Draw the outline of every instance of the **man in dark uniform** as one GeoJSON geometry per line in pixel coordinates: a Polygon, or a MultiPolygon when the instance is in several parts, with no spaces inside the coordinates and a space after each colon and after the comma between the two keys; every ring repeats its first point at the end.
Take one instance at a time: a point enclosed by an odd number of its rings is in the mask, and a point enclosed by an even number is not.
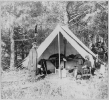
{"type": "Polygon", "coordinates": [[[92,49],[91,49],[93,53],[97,54],[98,52],[97,53],[97,48],[93,43],[92,45],[92,49]]]}

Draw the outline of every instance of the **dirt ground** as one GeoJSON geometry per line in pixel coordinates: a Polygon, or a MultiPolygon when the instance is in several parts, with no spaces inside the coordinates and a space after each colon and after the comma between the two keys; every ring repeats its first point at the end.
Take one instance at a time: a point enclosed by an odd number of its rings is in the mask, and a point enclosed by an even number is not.
{"type": "Polygon", "coordinates": [[[46,76],[35,76],[35,78],[30,77],[28,71],[29,70],[21,70],[19,71],[3,72],[1,76],[2,76],[1,89],[1,98],[4,99],[29,99],[46,100],[61,100],[82,99],[107,99],[108,97],[108,85],[107,87],[108,79],[108,75],[106,70],[105,77],[103,78],[99,75],[99,71],[96,72],[97,75],[94,76],[89,79],[81,80],[80,79],[76,80],[75,79],[72,74],[68,74],[66,78],[64,78],[60,79],[58,75],[59,74],[50,74],[46,76]]]}

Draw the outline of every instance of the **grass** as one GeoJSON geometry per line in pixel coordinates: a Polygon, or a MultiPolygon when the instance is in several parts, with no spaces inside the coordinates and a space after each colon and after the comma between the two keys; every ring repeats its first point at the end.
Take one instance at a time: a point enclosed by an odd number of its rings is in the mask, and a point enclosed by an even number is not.
{"type": "Polygon", "coordinates": [[[99,74],[98,74],[92,78],[91,78],[88,80],[75,80],[73,76],[70,74],[65,78],[60,79],[57,74],[51,74],[46,76],[39,76],[31,77],[29,74],[28,70],[22,70],[18,71],[6,72],[2,73],[1,92],[1,98],[4,99],[35,99],[37,98],[39,100],[57,100],[55,99],[61,100],[80,99],[107,99],[108,95],[108,85],[107,87],[108,79],[108,75],[107,72],[104,78],[100,78],[99,74]]]}

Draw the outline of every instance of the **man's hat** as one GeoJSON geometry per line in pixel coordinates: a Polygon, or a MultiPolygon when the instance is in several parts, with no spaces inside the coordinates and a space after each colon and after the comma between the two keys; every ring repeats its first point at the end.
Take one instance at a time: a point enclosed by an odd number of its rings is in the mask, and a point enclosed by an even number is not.
{"type": "Polygon", "coordinates": [[[85,59],[89,60],[89,56],[87,55],[86,57],[85,55],[85,59]]]}
{"type": "Polygon", "coordinates": [[[37,42],[33,42],[32,45],[34,47],[38,47],[37,42]]]}

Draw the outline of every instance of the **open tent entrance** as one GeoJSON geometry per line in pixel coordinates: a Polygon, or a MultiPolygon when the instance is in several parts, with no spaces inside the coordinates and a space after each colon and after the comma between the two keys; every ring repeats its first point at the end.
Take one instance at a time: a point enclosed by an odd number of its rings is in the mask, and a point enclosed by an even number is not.
{"type": "MultiPolygon", "coordinates": [[[[59,33],[60,37],[60,53],[64,54],[65,51],[67,53],[65,55],[67,56],[72,54],[76,54],[74,55],[78,54],[78,51],[68,42],[66,38],[65,39],[61,33],[59,33]],[[64,47],[65,45],[64,41],[66,41],[66,47],[64,47]]],[[[58,46],[58,35],[57,35],[52,42],[46,49],[41,56],[40,59],[48,59],[51,55],[59,53],[58,46]]]]}
{"type": "MultiPolygon", "coordinates": [[[[41,59],[49,59],[50,56],[54,54],[59,54],[59,60],[58,65],[59,63],[58,67],[59,65],[59,69],[56,69],[59,70],[59,74],[60,72],[60,54],[64,54],[66,56],[70,56],[68,55],[75,54],[73,55],[80,54],[78,52],[69,42],[62,34],[60,31],[58,34],[53,40],[50,44],[42,54],[40,58],[41,59]]],[[[62,76],[60,75],[59,75],[60,77],[62,76]]],[[[65,63],[64,66],[65,68],[65,63]]]]}
{"type": "MultiPolygon", "coordinates": [[[[59,60],[60,58],[60,53],[65,54],[63,53],[67,53],[65,55],[67,56],[73,54],[74,54],[74,55],[79,53],[84,59],[87,56],[89,56],[92,61],[94,57],[95,59],[96,57],[96,55],[86,46],[72,33],[70,29],[65,26],[63,26],[57,25],[57,26],[53,31],[41,44],[38,48],[37,50],[38,54],[38,59],[48,59],[51,55],[55,53],[59,53],[59,60]],[[65,44],[64,39],[66,39],[68,41],[65,47],[65,44]]],[[[59,66],[60,64],[60,59],[59,61],[59,66]]]]}

